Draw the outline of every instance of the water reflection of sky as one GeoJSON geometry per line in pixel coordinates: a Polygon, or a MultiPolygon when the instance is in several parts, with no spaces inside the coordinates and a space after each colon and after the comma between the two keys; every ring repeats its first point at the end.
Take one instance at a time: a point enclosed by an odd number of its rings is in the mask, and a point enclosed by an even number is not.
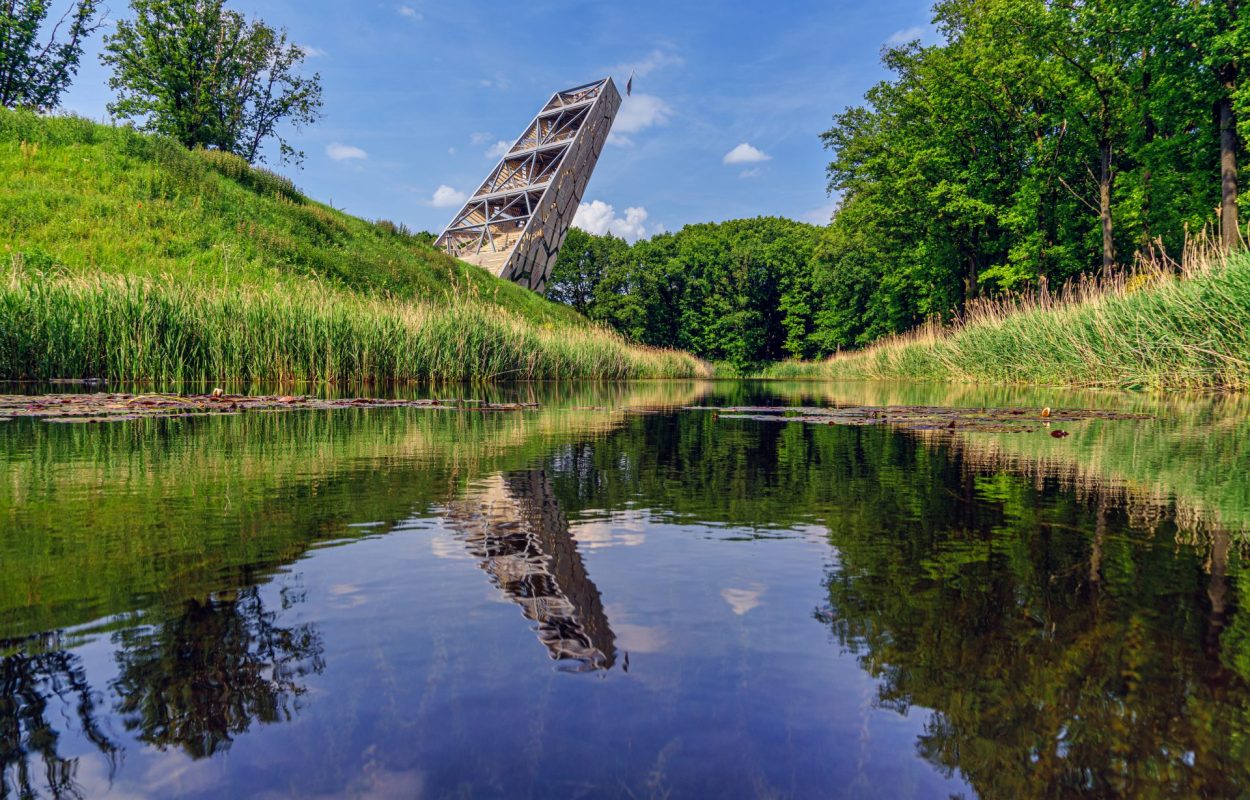
{"type": "MultiPolygon", "coordinates": [[[[571,540],[591,542],[581,557],[603,597],[619,654],[615,668],[581,676],[556,672],[528,622],[489,583],[454,524],[426,520],[386,536],[313,551],[262,588],[260,596],[283,627],[313,626],[326,644],[324,669],[303,679],[302,691],[279,724],[253,724],[212,759],[195,759],[174,745],[140,747],[116,717],[109,719],[108,732],[126,751],[115,772],[86,741],[67,739],[61,756],[78,759],[76,779],[84,797],[245,796],[405,797],[443,794],[450,787],[469,789],[474,796],[708,795],[818,796],[849,784],[895,796],[957,789],[914,753],[923,719],[875,709],[873,683],[813,619],[829,548],[812,537],[725,542],[724,531],[650,522],[645,512],[633,511],[571,527],[571,540]]],[[[76,651],[94,687],[114,686],[119,678],[114,640],[98,635],[76,651]]]]}
{"type": "MultiPolygon", "coordinates": [[[[130,746],[108,797],[222,796],[381,797],[439,796],[454,787],[476,796],[708,796],[945,795],[960,788],[915,754],[924,714],[901,715],[876,709],[874,682],[830,638],[811,612],[819,603],[828,547],[805,537],[728,543],[696,526],[649,525],[646,546],[601,547],[584,553],[587,569],[604,598],[620,656],[612,670],[576,675],[559,672],[513,603],[502,603],[474,560],[438,558],[459,543],[455,528],[437,525],[310,553],[263,590],[268,604],[279,609],[281,588],[297,587],[304,599],[278,614],[283,625],[313,624],[326,642],[325,669],[308,677],[298,712],[281,724],[255,726],[233,744],[225,758],[194,761],[181,751],[130,746]]],[[[101,637],[81,650],[96,685],[110,684],[116,673],[108,640],[101,637]]],[[[97,753],[81,748],[80,782],[87,796],[105,796],[108,774],[97,753]]],[[[634,511],[593,525],[612,534],[636,531],[645,515],[634,511]]]]}
{"type": "MultiPolygon", "coordinates": [[[[1098,480],[1097,470],[1137,468],[1103,438],[1148,456],[1140,430],[1092,425],[1061,443],[994,437],[946,443],[887,431],[752,425],[691,414],[594,417],[583,434],[558,412],[499,421],[469,455],[461,422],[399,415],[326,420],[327,428],[263,429],[256,460],[298,465],[199,514],[198,497],[217,497],[219,469],[182,477],[194,460],[194,436],[169,438],[171,469],[146,450],[126,486],[140,504],[144,484],[159,487],[166,514],[145,527],[99,509],[127,505],[110,493],[110,471],[153,440],[115,441],[116,450],[97,455],[70,438],[64,464],[30,455],[58,442],[21,443],[6,515],[59,542],[91,529],[127,579],[150,568],[163,578],[120,593],[89,584],[55,612],[71,622],[65,635],[5,645],[6,685],[27,687],[21,719],[45,719],[55,741],[18,719],[12,693],[0,699],[9,785],[24,762],[38,785],[50,752],[63,784],[85,797],[596,797],[600,796],[921,797],[1071,787],[1074,774],[1097,789],[1148,789],[1141,775],[1166,776],[1166,787],[1228,789],[1242,781],[1236,745],[1246,726],[1250,628],[1239,607],[1241,549],[1208,509],[1224,496],[1195,460],[1185,498],[1169,497],[1166,484],[1098,480]],[[531,451],[502,468],[484,468],[524,442],[525,426],[543,426],[531,451]],[[220,565],[214,536],[243,552],[238,564],[220,565]],[[49,487],[79,466],[87,476],[57,493],[49,487]],[[39,510],[43,494],[62,503],[54,513],[39,510]]],[[[1171,440],[1168,418],[1145,429],[1165,454],[1203,440],[1183,431],[1171,440]]],[[[38,607],[14,602],[0,614],[3,630],[39,634],[27,621],[38,607]]],[[[34,539],[0,535],[0,553],[15,565],[34,539]]],[[[251,470],[248,430],[231,465],[251,470]]],[[[52,580],[30,561],[31,597],[52,580]]],[[[197,431],[215,436],[245,422],[224,420],[197,431]]]]}

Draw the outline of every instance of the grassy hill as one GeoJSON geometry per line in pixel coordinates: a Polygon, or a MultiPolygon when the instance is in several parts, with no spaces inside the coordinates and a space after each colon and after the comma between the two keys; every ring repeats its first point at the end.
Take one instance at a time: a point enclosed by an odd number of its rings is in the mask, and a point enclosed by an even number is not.
{"type": "Polygon", "coordinates": [[[393,226],[354,218],[304,196],[289,180],[217,151],[188,151],[172,141],[71,117],[48,117],[0,109],[0,296],[0,378],[99,376],[152,379],[466,380],[701,375],[705,366],[687,355],[633,346],[567,308],[449,257],[393,226]]]}

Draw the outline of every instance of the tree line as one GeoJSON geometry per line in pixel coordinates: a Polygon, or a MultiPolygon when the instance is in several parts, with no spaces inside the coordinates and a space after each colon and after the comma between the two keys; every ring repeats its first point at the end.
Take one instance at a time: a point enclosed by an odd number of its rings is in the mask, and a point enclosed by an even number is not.
{"type": "MultiPolygon", "coordinates": [[[[281,161],[300,161],[304,156],[284,138],[284,126],[300,127],[318,120],[322,103],[320,76],[300,73],[307,51],[288,40],[287,33],[225,7],[225,0],[130,0],[131,18],[117,21],[113,32],[105,37],[101,61],[113,71],[108,83],[118,96],[107,108],[114,118],[135,123],[143,130],[168,136],[188,147],[202,147],[234,153],[254,164],[266,160],[264,145],[276,139],[281,161]]],[[[77,0],[45,35],[51,0],[0,0],[0,106],[55,111],[77,73],[86,39],[103,25],[99,0],[77,0]]]]}
{"type": "Polygon", "coordinates": [[[595,236],[575,228],[569,231],[548,286],[548,298],[569,304],[595,321],[606,324],[635,341],[654,346],[680,348],[709,360],[726,362],[743,371],[782,358],[813,358],[824,352],[811,261],[821,237],[821,228],[785,219],[763,218],[694,225],[630,245],[614,236],[595,236]]]}
{"type": "Polygon", "coordinates": [[[1243,155],[1250,97],[1242,64],[1249,43],[1250,5],[1237,0],[942,0],[932,9],[941,44],[909,43],[884,50],[883,59],[893,76],[870,89],[863,104],[843,111],[822,138],[834,155],[828,169],[829,187],[840,199],[820,260],[837,316],[836,337],[852,345],[906,328],[930,316],[950,316],[975,296],[1057,285],[1081,273],[1108,273],[1131,264],[1135,253],[1153,247],[1177,256],[1189,235],[1210,225],[1228,247],[1240,247],[1238,165],[1243,155]]]}
{"type": "MultiPolygon", "coordinates": [[[[892,74],[868,90],[863,103],[840,112],[822,138],[832,155],[827,174],[838,207],[817,241],[803,233],[780,263],[756,267],[751,286],[712,282],[725,290],[708,326],[696,311],[680,312],[688,283],[724,269],[708,265],[706,248],[681,245],[686,240],[723,239],[706,227],[630,248],[629,267],[612,266],[604,274],[632,277],[600,286],[590,302],[583,287],[575,305],[647,343],[690,348],[704,357],[817,356],[860,345],[935,318],[951,320],[975,297],[1054,288],[1081,274],[1108,274],[1132,265],[1136,254],[1148,248],[1179,257],[1188,236],[1213,229],[1226,247],[1241,247],[1239,171],[1250,126],[1250,77],[1243,62],[1250,51],[1250,5],[1240,0],[941,0],[932,9],[939,44],[915,41],[883,49],[883,61],[892,74]],[[737,341],[733,333],[724,345],[706,341],[705,331],[729,328],[736,298],[784,298],[802,311],[765,312],[751,321],[778,327],[737,341]],[[621,316],[621,308],[648,308],[657,321],[621,316]]],[[[588,249],[577,236],[561,268],[596,260],[618,261],[624,244],[599,243],[588,249]]]]}

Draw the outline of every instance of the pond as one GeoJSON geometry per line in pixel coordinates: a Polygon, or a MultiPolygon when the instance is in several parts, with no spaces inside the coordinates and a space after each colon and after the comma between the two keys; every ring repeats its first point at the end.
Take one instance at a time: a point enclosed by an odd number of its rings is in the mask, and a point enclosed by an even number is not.
{"type": "Polygon", "coordinates": [[[1250,405],[1240,399],[883,385],[671,382],[430,390],[403,395],[535,404],[507,410],[455,407],[319,408],[71,424],[22,417],[0,424],[0,797],[509,797],[1015,797],[1073,795],[1235,796],[1250,791],[1250,607],[1240,601],[1250,582],[1250,405]],[[1055,409],[1053,420],[1020,429],[851,425],[713,409],[848,406],[1055,409]],[[1125,418],[1063,417],[1062,410],[1112,411],[1125,418]]]}

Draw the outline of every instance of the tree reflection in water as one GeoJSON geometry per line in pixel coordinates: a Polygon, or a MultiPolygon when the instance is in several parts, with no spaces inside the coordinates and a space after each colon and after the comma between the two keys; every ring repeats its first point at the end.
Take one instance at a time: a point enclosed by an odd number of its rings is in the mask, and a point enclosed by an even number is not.
{"type": "Polygon", "coordinates": [[[64,649],[59,631],[20,641],[0,641],[0,673],[0,798],[8,798],[11,792],[22,798],[47,795],[57,798],[78,798],[84,795],[75,780],[78,759],[61,757],[59,750],[60,738],[66,732],[55,727],[57,722],[70,723],[64,711],[73,708],[81,734],[115,766],[119,749],[103,731],[97,718],[98,697],[91,691],[80,658],[64,649]]]}
{"type": "Polygon", "coordinates": [[[1243,796],[1250,783],[1250,625],[1248,540],[1219,525],[1217,517],[1148,487],[1108,481],[1069,463],[1004,456],[986,447],[1002,443],[984,435],[964,441],[871,429],[751,424],[686,416],[676,432],[664,417],[638,417],[612,436],[612,446],[582,444],[552,466],[554,492],[574,519],[582,509],[645,507],[653,517],[720,521],[764,537],[772,526],[807,524],[824,528],[836,555],[817,615],[879,682],[878,707],[930,715],[916,751],[949,775],[962,774],[984,797],[1115,796],[1243,796]]]}
{"type": "Polygon", "coordinates": [[[180,614],[159,625],[132,628],[117,635],[119,675],[112,687],[119,698],[118,709],[128,730],[136,731],[140,740],[163,748],[178,747],[194,758],[208,757],[228,749],[234,737],[247,731],[254,721],[268,723],[289,720],[299,708],[299,698],[306,690],[301,679],[324,668],[322,639],[310,624],[286,628],[276,624],[276,613],[266,610],[257,586],[186,601],[180,614]]]}
{"type": "MultiPolygon", "coordinates": [[[[117,712],[139,741],[201,757],[223,754],[244,730],[296,715],[311,675],[322,670],[323,642],[310,626],[281,626],[256,588],[212,593],[275,568],[328,519],[389,519],[437,503],[465,549],[562,670],[606,670],[625,660],[568,522],[603,521],[625,508],[657,524],[704,525],[762,539],[824,529],[835,554],[821,593],[819,619],[879,682],[878,706],[923,715],[924,734],[904,745],[949,774],[963,775],[982,796],[1236,796],[1250,785],[1250,624],[1246,538],[1216,524],[1245,490],[1198,492],[1211,482],[1193,480],[1188,507],[1176,502],[1167,480],[1141,497],[1102,476],[1150,474],[1156,465],[1133,472],[1145,442],[1133,437],[1060,464],[1026,462],[1033,451],[1055,456],[1051,437],[952,440],[873,429],[764,424],[693,414],[630,416],[589,438],[561,432],[558,447],[535,434],[522,453],[494,443],[498,432],[475,417],[455,417],[455,427],[431,428],[455,452],[454,469],[366,469],[368,483],[344,466],[393,457],[397,440],[352,429],[343,444],[290,451],[319,453],[334,491],[315,504],[281,492],[273,505],[292,514],[257,555],[222,535],[211,560],[194,551],[170,563],[195,564],[195,582],[165,570],[150,590],[121,592],[134,606],[109,606],[119,614],[165,597],[146,626],[115,634],[117,712]],[[459,485],[459,460],[471,461],[472,490],[447,501],[446,486],[459,485]],[[466,429],[479,438],[464,452],[466,429]]],[[[93,745],[113,760],[117,751],[96,722],[100,703],[87,687],[82,666],[55,637],[0,645],[0,748],[7,795],[36,791],[72,797],[77,756],[93,745]]],[[[106,563],[113,572],[65,571],[57,553],[27,567],[29,576],[88,575],[92,589],[137,570],[125,548],[84,549],[83,563],[106,563]]],[[[659,689],[676,702],[704,702],[715,682],[696,672],[659,689]]],[[[503,760],[475,740],[459,774],[448,764],[444,777],[454,789],[469,771],[487,772],[503,760]]],[[[819,703],[824,680],[837,685],[822,659],[807,683],[761,688],[785,700],[805,690],[819,703]]],[[[1182,472],[1207,454],[1177,446],[1146,462],[1182,472]]],[[[827,634],[809,619],[814,583],[803,583],[795,617],[823,645],[827,634]]],[[[726,642],[726,651],[750,655],[774,642],[772,630],[753,641],[726,642]]],[[[833,725],[814,732],[807,744],[846,746],[833,725]]],[[[64,580],[62,607],[97,608],[64,580]]],[[[771,757],[769,731],[750,729],[742,740],[771,757]]],[[[390,734],[376,743],[415,761],[410,743],[390,734]]],[[[632,691],[641,681],[603,681],[604,693],[632,691]]],[[[247,519],[270,520],[272,507],[248,506],[247,519]]],[[[330,433],[313,427],[307,441],[325,445],[330,433]]],[[[1192,431],[1177,430],[1172,443],[1201,441],[1192,431]]],[[[183,486],[171,467],[162,491],[183,486]]],[[[645,547],[623,564],[647,566],[645,547]]],[[[657,578],[644,572],[635,578],[650,589],[657,578]]],[[[255,454],[256,475],[272,468],[255,454]]],[[[505,657],[529,659],[539,648],[505,657]]],[[[77,777],[89,784],[86,762],[77,777]]]]}
{"type": "Polygon", "coordinates": [[[880,679],[878,704],[904,712],[914,706],[933,709],[917,751],[949,774],[962,773],[984,797],[1115,796],[1236,796],[1244,789],[1250,757],[1250,677],[1238,665],[1250,622],[1231,602],[1229,580],[1231,554],[1227,534],[1212,530],[1207,554],[1176,547],[1176,528],[1165,521],[1148,531],[1132,523],[1116,492],[1089,493],[1081,500],[1055,492],[1051,479],[1026,482],[1003,475],[986,475],[956,458],[951,465],[972,479],[971,493],[959,499],[963,510],[947,526],[898,518],[886,537],[865,537],[845,528],[831,531],[840,561],[827,580],[829,604],[819,612],[844,647],[860,654],[863,667],[880,679]],[[1078,522],[1094,517],[1093,532],[1078,522]]]}

